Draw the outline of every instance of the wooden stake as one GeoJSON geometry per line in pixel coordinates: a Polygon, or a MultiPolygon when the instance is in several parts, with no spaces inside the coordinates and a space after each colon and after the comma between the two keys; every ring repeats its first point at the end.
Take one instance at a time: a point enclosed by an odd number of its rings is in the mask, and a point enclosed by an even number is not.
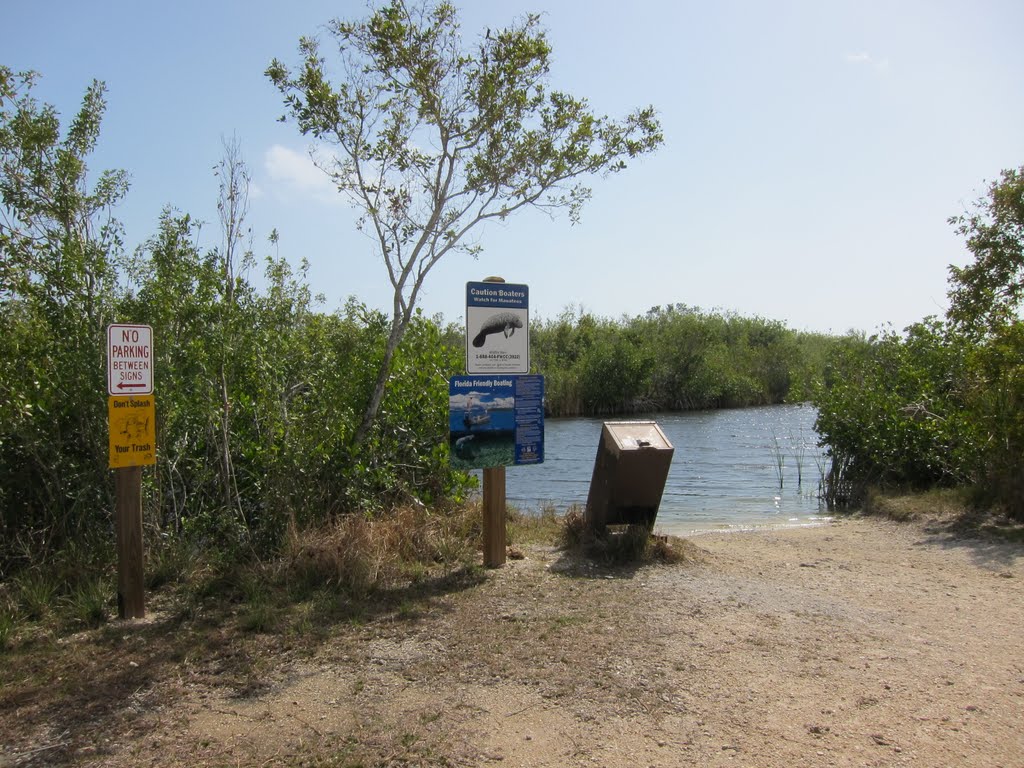
{"type": "MultiPolygon", "coordinates": [[[[506,479],[505,466],[483,468],[483,562],[485,567],[500,567],[506,563],[507,534],[506,527],[506,479]]],[[[483,282],[496,283],[505,283],[504,277],[496,276],[485,277],[483,282]]]]}
{"type": "Polygon", "coordinates": [[[506,561],[507,536],[506,527],[506,474],[504,466],[483,468],[483,566],[492,568],[504,565],[506,561]]]}
{"type": "Polygon", "coordinates": [[[118,605],[119,617],[123,619],[140,618],[145,617],[145,606],[141,484],[142,466],[134,466],[114,469],[115,481],[116,519],[118,559],[118,605]]]}

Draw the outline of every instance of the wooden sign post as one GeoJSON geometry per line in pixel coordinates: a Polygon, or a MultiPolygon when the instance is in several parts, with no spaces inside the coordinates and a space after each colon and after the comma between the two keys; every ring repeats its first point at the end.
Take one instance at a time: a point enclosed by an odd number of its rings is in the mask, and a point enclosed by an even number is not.
{"type": "Polygon", "coordinates": [[[109,448],[109,466],[114,471],[115,489],[115,521],[117,532],[118,566],[118,605],[120,618],[141,618],[145,616],[141,481],[143,465],[155,464],[155,407],[153,394],[133,396],[109,396],[108,401],[109,448]]]}
{"type": "Polygon", "coordinates": [[[506,478],[505,465],[483,468],[483,562],[485,567],[500,567],[506,562],[507,537],[506,522],[506,478]]]}
{"type": "MultiPolygon", "coordinates": [[[[491,568],[503,566],[506,561],[507,540],[506,517],[506,474],[504,466],[483,468],[483,563],[485,567],[491,568]]],[[[495,276],[485,278],[483,282],[494,283],[504,283],[505,279],[495,276]]]]}
{"type": "Polygon", "coordinates": [[[114,324],[108,327],[108,395],[109,467],[114,471],[115,491],[115,520],[118,557],[118,612],[121,619],[143,618],[145,614],[144,563],[142,512],[142,466],[155,464],[155,406],[153,394],[153,359],[151,326],[114,324]]]}
{"type": "Polygon", "coordinates": [[[141,465],[114,469],[115,489],[118,568],[118,616],[123,619],[141,618],[145,616],[144,567],[143,544],[141,482],[142,476],[141,465]]]}

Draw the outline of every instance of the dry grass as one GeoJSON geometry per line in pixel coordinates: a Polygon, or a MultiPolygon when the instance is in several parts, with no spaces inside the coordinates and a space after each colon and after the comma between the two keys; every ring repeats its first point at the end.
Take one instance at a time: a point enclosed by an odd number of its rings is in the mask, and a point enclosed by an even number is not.
{"type": "Polygon", "coordinates": [[[446,572],[472,566],[476,555],[476,544],[479,539],[479,511],[469,506],[454,509],[447,513],[432,512],[422,507],[409,506],[395,511],[389,515],[372,518],[356,515],[345,517],[325,527],[292,533],[282,559],[284,574],[289,581],[302,585],[339,588],[356,597],[364,597],[372,591],[418,580],[433,568],[446,572]]]}
{"type": "Polygon", "coordinates": [[[970,506],[964,491],[943,489],[911,494],[890,494],[875,490],[869,491],[863,510],[865,514],[875,515],[902,522],[940,518],[950,519],[962,516],[969,511],[970,506]]]}
{"type": "MultiPolygon", "coordinates": [[[[249,634],[319,635],[318,622],[358,620],[362,616],[403,606],[406,611],[433,595],[479,579],[482,512],[478,503],[438,511],[412,505],[378,516],[350,515],[313,529],[292,532],[279,559],[241,562],[198,550],[184,542],[168,542],[153,547],[148,554],[147,590],[177,622],[187,622],[227,610],[239,630],[249,634]]],[[[36,568],[0,589],[0,650],[11,651],[24,637],[43,635],[56,637],[104,623],[115,611],[110,575],[79,584],[77,589],[62,595],[53,575],[36,568]]],[[[510,560],[532,545],[554,546],[604,565],[678,562],[687,559],[687,542],[672,537],[650,537],[645,529],[626,529],[598,537],[585,530],[582,508],[572,508],[563,517],[550,505],[533,514],[509,508],[507,526],[510,560]]]]}
{"type": "Polygon", "coordinates": [[[544,505],[538,514],[525,513],[513,507],[509,507],[507,511],[507,527],[508,541],[510,545],[538,544],[551,545],[558,541],[561,533],[562,519],[553,505],[544,505]]]}
{"type": "Polygon", "coordinates": [[[864,514],[879,516],[901,522],[914,522],[922,524],[934,531],[942,531],[964,537],[993,537],[1017,542],[1024,541],[1024,524],[1013,519],[1001,511],[980,507],[974,503],[971,489],[938,489],[920,493],[907,493],[889,494],[876,490],[870,491],[863,509],[864,514]]]}
{"type": "Polygon", "coordinates": [[[605,564],[676,564],[696,558],[698,550],[694,545],[682,538],[663,535],[652,535],[644,526],[609,526],[605,532],[599,533],[587,527],[583,508],[573,506],[563,518],[559,542],[563,549],[605,564]]]}

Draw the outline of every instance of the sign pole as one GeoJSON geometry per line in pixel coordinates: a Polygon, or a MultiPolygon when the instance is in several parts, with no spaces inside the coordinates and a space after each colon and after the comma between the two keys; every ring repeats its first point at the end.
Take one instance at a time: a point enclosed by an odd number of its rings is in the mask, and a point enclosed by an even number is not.
{"type": "Polygon", "coordinates": [[[505,564],[507,543],[506,516],[506,476],[505,465],[483,468],[483,558],[484,566],[490,568],[499,567],[505,564]]]}
{"type": "Polygon", "coordinates": [[[151,326],[114,323],[107,327],[107,360],[109,451],[109,465],[114,473],[116,542],[118,557],[118,612],[121,619],[143,618],[145,614],[144,561],[142,513],[142,466],[155,464],[155,408],[153,394],[153,335],[151,326]]]}
{"type": "Polygon", "coordinates": [[[118,562],[118,610],[120,619],[144,618],[145,614],[141,481],[142,477],[141,465],[114,469],[115,481],[116,519],[118,562]]]}
{"type": "MultiPolygon", "coordinates": [[[[492,568],[503,566],[506,561],[507,535],[506,522],[506,474],[504,466],[483,468],[483,563],[485,567],[492,568]]],[[[505,283],[502,277],[492,276],[484,279],[483,282],[494,283],[505,283]]]]}

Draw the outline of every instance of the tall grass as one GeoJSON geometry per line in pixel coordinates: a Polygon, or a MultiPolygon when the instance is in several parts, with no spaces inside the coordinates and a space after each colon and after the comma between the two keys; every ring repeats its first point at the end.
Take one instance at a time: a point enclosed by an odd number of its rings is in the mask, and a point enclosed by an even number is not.
{"type": "Polygon", "coordinates": [[[798,492],[802,487],[802,477],[806,451],[806,444],[802,429],[798,438],[791,438],[793,457],[797,472],[797,486],[798,492]]]}
{"type": "Polygon", "coordinates": [[[108,620],[115,604],[113,583],[108,569],[86,566],[76,558],[83,550],[72,548],[57,557],[56,567],[44,568],[36,567],[22,571],[10,580],[6,598],[0,602],[0,649],[13,642],[19,626],[30,624],[50,625],[63,632],[99,626],[108,620]]]}
{"type": "Polygon", "coordinates": [[[22,572],[16,577],[14,582],[18,600],[25,618],[30,621],[40,621],[46,618],[53,609],[60,586],[59,580],[52,570],[38,568],[22,572]]]}
{"type": "Polygon", "coordinates": [[[508,507],[508,544],[539,543],[550,544],[558,540],[561,534],[562,526],[562,520],[553,504],[546,503],[541,506],[539,514],[534,514],[523,512],[513,507],[508,507]]]}
{"type": "Polygon", "coordinates": [[[818,495],[819,499],[825,499],[826,495],[826,487],[827,479],[830,473],[831,459],[826,455],[821,453],[817,453],[814,458],[818,476],[818,495]]]}
{"type": "Polygon", "coordinates": [[[0,654],[8,650],[13,643],[18,624],[18,620],[15,612],[12,606],[6,605],[0,605],[0,654]]]}
{"type": "Polygon", "coordinates": [[[62,617],[66,626],[71,629],[93,628],[102,625],[108,620],[114,600],[112,586],[106,579],[96,576],[77,582],[61,600],[62,617]]]}
{"type": "Polygon", "coordinates": [[[439,567],[444,575],[474,563],[479,539],[481,514],[477,505],[467,505],[451,509],[446,513],[432,512],[421,505],[414,505],[377,517],[350,515],[322,528],[292,533],[284,555],[285,576],[295,588],[313,590],[323,586],[331,586],[358,598],[367,596],[372,591],[398,583],[412,581],[421,576],[425,567],[439,567]]]}

